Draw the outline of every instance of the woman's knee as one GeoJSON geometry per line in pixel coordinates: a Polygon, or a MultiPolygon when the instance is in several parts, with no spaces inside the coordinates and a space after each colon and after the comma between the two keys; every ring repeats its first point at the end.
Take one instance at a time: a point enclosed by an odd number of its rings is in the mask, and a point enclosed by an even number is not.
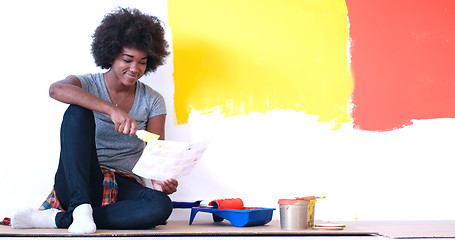
{"type": "Polygon", "coordinates": [[[73,105],[73,104],[69,106],[65,112],[64,117],[64,121],[69,121],[77,123],[79,122],[94,121],[94,118],[93,111],[90,110],[79,106],[77,105],[73,105]]]}
{"type": "Polygon", "coordinates": [[[172,212],[173,208],[171,199],[164,193],[160,192],[158,192],[153,200],[154,204],[156,207],[157,212],[155,214],[160,217],[163,221],[161,222],[163,223],[168,219],[172,212]]]}
{"type": "Polygon", "coordinates": [[[90,110],[79,106],[77,105],[70,105],[65,112],[63,118],[62,127],[64,127],[68,126],[72,129],[77,129],[82,130],[80,129],[86,128],[93,129],[95,125],[94,114],[93,116],[93,111],[90,110]]]}
{"type": "Polygon", "coordinates": [[[144,218],[149,220],[147,224],[150,225],[146,227],[153,227],[162,224],[164,224],[166,221],[170,216],[172,212],[173,208],[171,199],[165,194],[161,192],[157,192],[156,194],[155,192],[153,199],[146,199],[145,201],[145,205],[149,207],[144,207],[143,209],[148,216],[144,218]]]}

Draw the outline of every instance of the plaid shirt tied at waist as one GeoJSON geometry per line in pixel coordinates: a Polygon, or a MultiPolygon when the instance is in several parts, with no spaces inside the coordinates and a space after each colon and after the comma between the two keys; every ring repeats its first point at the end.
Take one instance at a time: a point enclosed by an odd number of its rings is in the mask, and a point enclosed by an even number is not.
{"type": "MultiPolygon", "coordinates": [[[[103,197],[101,206],[105,206],[110,204],[116,202],[117,198],[118,190],[118,186],[115,177],[115,173],[116,173],[122,176],[131,178],[136,179],[132,174],[125,173],[125,172],[106,167],[107,166],[101,166],[101,170],[104,176],[103,183],[103,197]]],[[[54,190],[53,189],[47,198],[39,208],[39,210],[56,209],[60,209],[58,210],[64,211],[60,203],[54,190]]],[[[139,181],[135,180],[140,184],[143,185],[139,181]]]]}

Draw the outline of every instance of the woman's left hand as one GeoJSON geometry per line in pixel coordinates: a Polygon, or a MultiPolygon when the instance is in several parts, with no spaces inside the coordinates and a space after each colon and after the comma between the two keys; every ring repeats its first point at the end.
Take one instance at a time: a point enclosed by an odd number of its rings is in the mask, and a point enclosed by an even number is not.
{"type": "Polygon", "coordinates": [[[156,180],[152,180],[153,186],[154,189],[160,191],[161,191],[169,195],[177,191],[178,183],[178,181],[174,179],[166,179],[168,180],[160,181],[156,180]]]}

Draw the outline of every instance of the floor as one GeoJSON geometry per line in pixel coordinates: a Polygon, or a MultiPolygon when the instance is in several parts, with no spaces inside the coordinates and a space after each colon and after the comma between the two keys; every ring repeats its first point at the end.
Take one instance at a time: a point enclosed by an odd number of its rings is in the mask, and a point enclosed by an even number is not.
{"type": "MultiPolygon", "coordinates": [[[[248,237],[240,236],[218,237],[199,237],[201,236],[193,237],[161,237],[129,237],[130,239],[135,240],[158,240],[162,239],[167,240],[180,240],[184,238],[190,239],[211,240],[238,240],[242,239],[259,240],[296,240],[300,239],[309,240],[391,240],[392,238],[385,237],[379,236],[334,236],[330,237],[324,236],[300,236],[266,237],[262,236],[254,237],[250,236],[248,237]]],[[[40,237],[38,239],[43,240],[49,239],[50,240],[87,240],[92,237],[56,237],[44,238],[40,237]]],[[[37,237],[0,237],[0,240],[8,239],[13,240],[26,240],[37,239],[37,237]]],[[[413,238],[412,240],[455,240],[455,238],[413,238]]],[[[95,239],[104,240],[115,240],[124,239],[128,237],[98,237],[95,239]]]]}
{"type": "Polygon", "coordinates": [[[258,226],[238,228],[225,221],[218,223],[199,221],[190,226],[187,222],[180,222],[176,221],[155,229],[137,230],[99,230],[95,234],[86,236],[83,235],[71,236],[63,229],[51,229],[43,230],[39,229],[23,230],[15,230],[8,226],[0,226],[0,240],[6,239],[17,240],[43,239],[62,240],[72,239],[79,240],[85,240],[93,238],[104,240],[132,239],[137,240],[144,240],[163,239],[167,240],[184,239],[189,239],[222,240],[233,239],[238,240],[242,239],[265,240],[294,240],[298,239],[313,240],[382,240],[401,239],[424,240],[430,239],[441,240],[455,240],[455,221],[422,221],[418,222],[414,221],[406,222],[346,222],[346,228],[341,231],[314,230],[310,229],[298,231],[284,231],[280,229],[279,222],[273,221],[263,226],[258,226]]]}
{"type": "MultiPolygon", "coordinates": [[[[224,237],[170,237],[130,237],[131,239],[138,240],[156,240],[160,239],[171,240],[180,240],[184,238],[192,239],[211,240],[230,240],[234,239],[238,240],[242,239],[261,240],[295,240],[299,239],[312,240],[390,240],[390,238],[383,237],[379,236],[339,236],[327,237],[323,236],[319,237],[310,236],[304,236],[266,237],[263,236],[255,237],[234,236],[224,237]]],[[[41,238],[38,239],[62,240],[86,240],[91,237],[70,237],[72,238],[65,237],[61,237],[41,238]]],[[[34,237],[0,237],[0,240],[6,239],[17,240],[26,240],[37,239],[34,237]]],[[[125,239],[125,237],[98,237],[95,239],[106,240],[114,240],[125,239]]],[[[447,240],[447,238],[443,239],[447,240]]]]}

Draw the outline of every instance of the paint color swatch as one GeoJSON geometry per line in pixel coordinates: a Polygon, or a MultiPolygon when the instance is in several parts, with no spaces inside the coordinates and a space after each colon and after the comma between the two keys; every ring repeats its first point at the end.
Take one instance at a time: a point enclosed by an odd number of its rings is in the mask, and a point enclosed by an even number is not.
{"type": "Polygon", "coordinates": [[[219,111],[226,116],[256,112],[262,113],[275,109],[290,109],[304,112],[318,117],[318,121],[332,123],[335,129],[342,123],[351,122],[350,109],[350,101],[353,85],[349,64],[347,50],[349,39],[348,31],[347,8],[343,0],[293,0],[273,1],[251,0],[226,0],[222,1],[202,0],[168,0],[169,24],[172,31],[173,44],[175,93],[174,101],[177,120],[179,124],[187,123],[189,114],[195,109],[206,112],[219,111]]]}
{"type": "Polygon", "coordinates": [[[455,1],[449,0],[424,0],[420,1],[408,0],[379,0],[375,1],[355,0],[347,0],[348,12],[350,23],[350,33],[352,40],[352,69],[355,85],[353,96],[353,115],[355,128],[377,131],[386,131],[412,124],[411,120],[416,119],[449,118],[455,118],[455,1]]]}

